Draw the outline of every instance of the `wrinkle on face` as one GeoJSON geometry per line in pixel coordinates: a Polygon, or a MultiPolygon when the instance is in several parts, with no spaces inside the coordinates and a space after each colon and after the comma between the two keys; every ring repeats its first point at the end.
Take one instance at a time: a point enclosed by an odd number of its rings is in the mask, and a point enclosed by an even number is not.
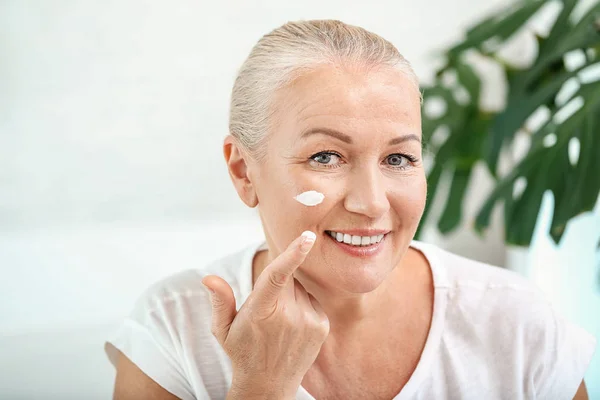
{"type": "Polygon", "coordinates": [[[266,162],[259,166],[256,185],[260,212],[272,259],[303,231],[310,230],[317,233],[317,241],[297,274],[297,279],[320,301],[328,305],[330,312],[356,319],[367,314],[384,294],[375,295],[402,260],[415,233],[425,205],[426,187],[420,140],[409,140],[389,146],[390,140],[406,134],[421,137],[420,94],[412,81],[401,72],[387,68],[349,69],[324,66],[299,77],[275,96],[273,128],[268,141],[266,162]],[[358,260],[339,252],[324,234],[325,230],[352,227],[388,228],[394,231],[384,252],[374,260],[358,260]],[[308,160],[314,153],[333,150],[344,156],[345,164],[336,169],[314,168],[308,160]],[[410,168],[401,172],[390,169],[384,163],[387,153],[410,153],[419,159],[410,168]],[[326,195],[323,203],[312,207],[303,206],[294,200],[296,194],[313,189],[326,195]],[[318,134],[302,139],[303,132],[320,127],[334,129],[352,138],[352,144],[318,134]],[[388,201],[389,207],[380,206],[377,218],[365,213],[373,201],[388,201]],[[349,205],[354,205],[353,211],[348,210],[349,205]]]}

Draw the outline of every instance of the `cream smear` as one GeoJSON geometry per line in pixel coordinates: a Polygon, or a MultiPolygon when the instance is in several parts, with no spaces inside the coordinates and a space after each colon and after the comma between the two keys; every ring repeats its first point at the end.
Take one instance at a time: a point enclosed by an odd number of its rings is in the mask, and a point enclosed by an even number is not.
{"type": "Polygon", "coordinates": [[[313,190],[309,191],[306,191],[294,197],[294,199],[304,205],[309,206],[314,206],[319,204],[323,201],[325,196],[323,194],[313,190]]]}

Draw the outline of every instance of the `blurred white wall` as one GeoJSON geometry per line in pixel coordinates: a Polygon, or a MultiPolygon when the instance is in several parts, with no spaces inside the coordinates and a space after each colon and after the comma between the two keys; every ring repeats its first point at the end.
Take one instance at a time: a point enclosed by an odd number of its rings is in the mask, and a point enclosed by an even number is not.
{"type": "MultiPolygon", "coordinates": [[[[200,265],[260,238],[260,227],[254,211],[245,209],[232,188],[222,159],[221,142],[227,131],[228,100],[235,73],[258,37],[290,19],[334,18],[363,26],[390,39],[413,64],[420,78],[429,80],[438,62],[435,51],[457,39],[469,24],[508,0],[481,1],[475,0],[388,1],[308,0],[293,3],[275,0],[214,2],[183,0],[175,2],[130,0],[122,1],[7,0],[0,2],[0,279],[0,398],[82,398],[110,398],[112,371],[101,351],[102,341],[146,285],[174,271],[200,265]]],[[[498,222],[483,241],[472,234],[467,220],[464,228],[449,238],[432,237],[437,241],[476,259],[502,264],[504,253],[498,222]]],[[[471,190],[467,215],[481,202],[483,190],[471,190]]],[[[487,184],[485,171],[479,171],[481,188],[487,184]]]]}
{"type": "Polygon", "coordinates": [[[419,75],[426,79],[430,77],[435,63],[435,50],[457,38],[465,25],[505,0],[479,4],[473,0],[423,3],[391,1],[220,2],[190,1],[169,2],[121,1],[92,2],[15,0],[1,3],[0,23],[2,46],[0,110],[0,190],[0,226],[4,229],[74,225],[118,221],[202,220],[209,216],[246,212],[232,190],[222,159],[221,142],[227,131],[228,99],[235,73],[257,39],[264,33],[290,19],[334,17],[369,28],[392,40],[413,63],[419,75]]]}
{"type": "MultiPolygon", "coordinates": [[[[435,51],[459,38],[467,25],[505,1],[483,3],[472,0],[448,2],[440,0],[426,4],[392,1],[221,2],[185,1],[176,2],[118,1],[95,2],[14,0],[0,3],[1,54],[0,75],[0,229],[3,239],[2,268],[10,279],[2,280],[16,296],[20,292],[14,284],[23,278],[65,267],[62,261],[56,267],[49,264],[74,251],[90,256],[103,235],[114,242],[130,245],[122,229],[160,231],[174,225],[197,226],[212,221],[245,219],[255,220],[255,212],[244,207],[231,186],[222,156],[221,143],[227,132],[228,99],[235,74],[253,44],[263,34],[289,20],[304,18],[336,18],[366,27],[390,39],[411,60],[422,79],[430,79],[436,62],[435,51]],[[25,247],[32,242],[53,249],[53,254],[31,252],[25,247]]],[[[80,273],[87,276],[125,274],[134,268],[126,262],[127,253],[106,251],[101,265],[71,261],[72,282],[65,276],[64,288],[80,283],[80,273]]],[[[17,324],[15,318],[2,318],[2,329],[17,324]]],[[[481,250],[481,258],[489,257],[489,251],[481,250]]],[[[36,319],[34,312],[26,318],[36,319]]]]}

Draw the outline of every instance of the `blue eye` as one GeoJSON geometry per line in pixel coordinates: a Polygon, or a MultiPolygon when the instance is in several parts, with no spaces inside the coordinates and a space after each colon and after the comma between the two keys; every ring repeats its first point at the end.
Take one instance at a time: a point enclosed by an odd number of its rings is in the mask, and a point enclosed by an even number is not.
{"type": "Polygon", "coordinates": [[[339,166],[341,162],[341,156],[335,153],[331,152],[322,152],[314,155],[309,158],[314,167],[318,167],[335,168],[339,166]]]}
{"type": "Polygon", "coordinates": [[[392,166],[399,167],[403,167],[407,160],[407,158],[399,154],[393,154],[389,156],[388,155],[387,160],[388,164],[392,166]]]}
{"type": "Polygon", "coordinates": [[[409,168],[414,165],[418,162],[417,158],[408,154],[402,154],[396,153],[390,155],[386,157],[386,163],[392,168],[400,170],[404,170],[409,168]]]}
{"type": "Polygon", "coordinates": [[[322,153],[324,154],[319,154],[314,157],[313,160],[319,163],[326,164],[327,164],[331,161],[332,155],[333,154],[322,153]]]}

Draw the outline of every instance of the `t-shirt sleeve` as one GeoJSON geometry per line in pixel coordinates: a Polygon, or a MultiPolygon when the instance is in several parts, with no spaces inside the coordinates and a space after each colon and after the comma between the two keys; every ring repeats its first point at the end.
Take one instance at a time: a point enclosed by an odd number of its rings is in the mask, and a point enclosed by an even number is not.
{"type": "Polygon", "coordinates": [[[540,362],[535,378],[538,396],[536,398],[555,400],[572,400],[582,381],[596,349],[596,339],[589,333],[580,327],[570,322],[550,307],[548,322],[544,335],[544,354],[539,358],[540,362]]]}
{"type": "Polygon", "coordinates": [[[126,356],[143,372],[167,391],[184,400],[195,399],[193,392],[185,373],[180,355],[181,353],[169,305],[159,300],[152,290],[148,290],[137,302],[132,312],[121,324],[113,335],[105,344],[105,351],[112,364],[116,366],[118,350],[126,356]]]}

